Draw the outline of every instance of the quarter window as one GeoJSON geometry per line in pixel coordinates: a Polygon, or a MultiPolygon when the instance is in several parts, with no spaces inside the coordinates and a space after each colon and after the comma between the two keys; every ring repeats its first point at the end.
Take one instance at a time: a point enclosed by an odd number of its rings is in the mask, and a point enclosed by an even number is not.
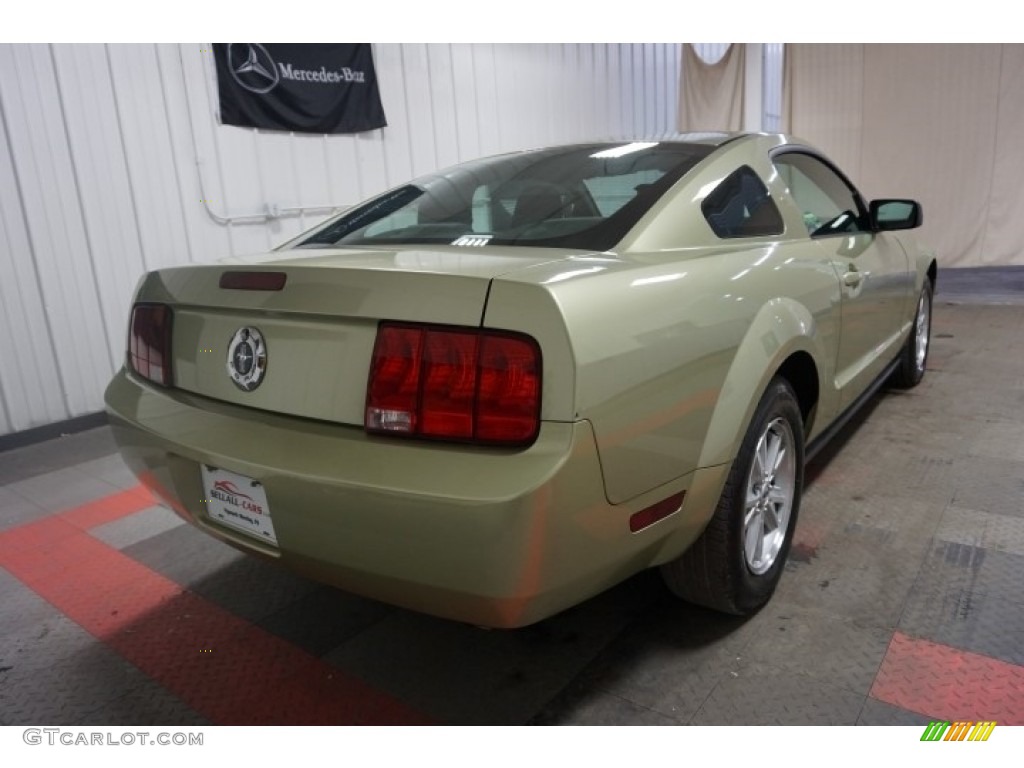
{"type": "Polygon", "coordinates": [[[854,190],[827,164],[810,155],[799,153],[788,153],[774,158],[774,165],[800,211],[809,235],[815,237],[869,231],[866,214],[854,190]]]}
{"type": "Polygon", "coordinates": [[[702,211],[706,220],[719,238],[739,238],[782,234],[784,227],[782,217],[763,182],[749,166],[743,166],[725,179],[702,203],[702,211]]]}

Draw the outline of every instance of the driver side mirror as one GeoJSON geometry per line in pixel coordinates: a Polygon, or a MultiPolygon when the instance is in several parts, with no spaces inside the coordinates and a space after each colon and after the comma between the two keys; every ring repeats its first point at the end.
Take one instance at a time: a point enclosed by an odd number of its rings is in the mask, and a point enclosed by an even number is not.
{"type": "Polygon", "coordinates": [[[921,204],[913,200],[903,199],[882,199],[872,201],[869,205],[871,224],[874,231],[886,231],[912,229],[921,226],[923,219],[921,204]]]}

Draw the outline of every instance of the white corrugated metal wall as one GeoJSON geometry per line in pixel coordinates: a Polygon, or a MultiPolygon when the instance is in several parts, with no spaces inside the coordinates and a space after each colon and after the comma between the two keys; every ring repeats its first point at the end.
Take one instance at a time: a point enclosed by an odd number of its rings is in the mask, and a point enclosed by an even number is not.
{"type": "Polygon", "coordinates": [[[265,250],[319,221],[328,207],[345,206],[415,175],[485,154],[570,140],[659,134],[674,130],[680,65],[678,44],[491,45],[487,44],[375,44],[374,56],[389,127],[353,136],[312,136],[260,132],[218,125],[213,61],[207,45],[0,45],[0,435],[101,410],[103,388],[122,359],[128,306],[135,281],[146,270],[265,250]]]}

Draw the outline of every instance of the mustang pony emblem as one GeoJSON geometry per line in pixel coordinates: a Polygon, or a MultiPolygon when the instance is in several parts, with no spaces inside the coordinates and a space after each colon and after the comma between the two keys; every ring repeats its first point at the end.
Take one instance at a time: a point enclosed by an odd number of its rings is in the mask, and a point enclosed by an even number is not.
{"type": "Polygon", "coordinates": [[[226,366],[229,377],[242,390],[248,392],[259,386],[266,372],[267,360],[267,351],[264,339],[260,331],[252,327],[242,327],[234,334],[229,344],[226,366]]]}

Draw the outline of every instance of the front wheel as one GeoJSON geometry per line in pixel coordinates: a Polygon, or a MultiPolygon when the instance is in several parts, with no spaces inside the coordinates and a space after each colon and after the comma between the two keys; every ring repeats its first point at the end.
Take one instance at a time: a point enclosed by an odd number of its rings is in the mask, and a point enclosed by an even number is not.
{"type": "Polygon", "coordinates": [[[798,402],[788,381],[778,377],[773,379],[760,401],[731,469],[715,512],[703,534],[683,555],[661,567],[663,578],[672,592],[685,600],[730,614],[747,615],[762,607],[772,595],[780,578],[793,536],[802,492],[804,452],[803,422],[798,402]]]}
{"type": "Polygon", "coordinates": [[[905,389],[913,388],[923,379],[930,345],[930,339],[933,287],[930,279],[926,279],[925,284],[920,295],[912,329],[901,355],[899,364],[893,374],[891,383],[897,387],[905,389]]]}

